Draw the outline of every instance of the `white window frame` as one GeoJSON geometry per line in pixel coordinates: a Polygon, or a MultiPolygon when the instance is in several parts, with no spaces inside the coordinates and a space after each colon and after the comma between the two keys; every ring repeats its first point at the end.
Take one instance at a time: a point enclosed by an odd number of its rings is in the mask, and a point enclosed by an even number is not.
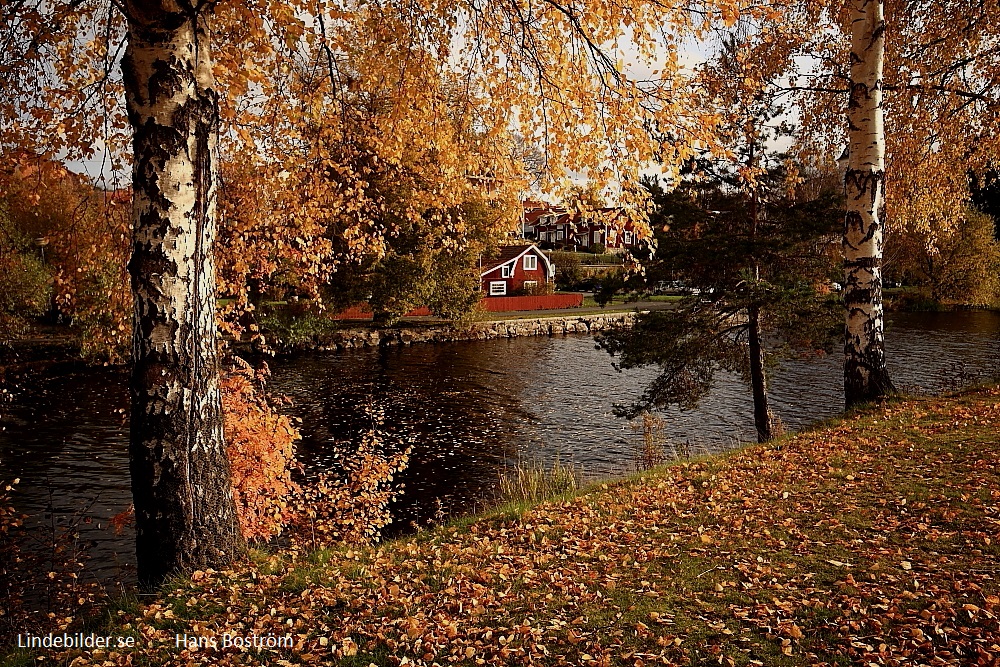
{"type": "Polygon", "coordinates": [[[506,264],[501,267],[501,278],[511,278],[514,272],[514,268],[513,264],[506,264]]]}
{"type": "Polygon", "coordinates": [[[524,270],[529,271],[533,271],[537,270],[537,263],[538,257],[532,254],[528,254],[523,257],[523,266],[524,270]]]}
{"type": "Polygon", "coordinates": [[[628,231],[625,231],[623,237],[624,235],[624,242],[627,246],[628,245],[632,244],[632,232],[628,231]]]}
{"type": "Polygon", "coordinates": [[[556,241],[559,241],[564,239],[564,232],[561,230],[557,230],[556,233],[556,241]]]}
{"type": "Polygon", "coordinates": [[[538,287],[538,281],[531,280],[529,281],[524,281],[523,286],[522,286],[524,290],[527,290],[538,287]]]}
{"type": "Polygon", "coordinates": [[[491,281],[489,284],[489,296],[505,296],[507,292],[507,283],[504,281],[491,281]]]}

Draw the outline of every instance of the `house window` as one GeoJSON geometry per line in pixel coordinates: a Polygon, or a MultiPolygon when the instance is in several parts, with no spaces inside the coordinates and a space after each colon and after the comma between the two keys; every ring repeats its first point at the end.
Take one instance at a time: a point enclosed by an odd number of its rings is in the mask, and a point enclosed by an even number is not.
{"type": "Polygon", "coordinates": [[[513,273],[513,264],[506,264],[501,267],[501,278],[510,278],[513,273]]]}
{"type": "Polygon", "coordinates": [[[490,282],[489,289],[490,296],[501,296],[506,295],[507,283],[503,281],[494,281],[490,282]]]}
{"type": "Polygon", "coordinates": [[[528,271],[532,271],[537,270],[537,256],[533,255],[525,255],[523,259],[523,266],[524,270],[528,271]]]}
{"type": "Polygon", "coordinates": [[[565,239],[564,238],[564,233],[561,229],[556,232],[556,239],[557,241],[565,239]]]}
{"type": "Polygon", "coordinates": [[[632,244],[632,232],[629,231],[625,231],[623,237],[624,235],[624,241],[625,245],[632,244]]]}
{"type": "Polygon", "coordinates": [[[523,284],[523,288],[526,292],[530,292],[536,288],[538,284],[537,281],[525,281],[523,284]]]}

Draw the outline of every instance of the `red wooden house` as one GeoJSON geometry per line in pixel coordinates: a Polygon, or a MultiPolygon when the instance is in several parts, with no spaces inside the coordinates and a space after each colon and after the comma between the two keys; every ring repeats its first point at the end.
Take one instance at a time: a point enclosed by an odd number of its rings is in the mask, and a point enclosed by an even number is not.
{"type": "Polygon", "coordinates": [[[508,296],[520,293],[528,293],[554,281],[555,267],[542,251],[533,244],[501,247],[497,256],[481,258],[481,273],[483,296],[508,296]]]}
{"type": "Polygon", "coordinates": [[[560,206],[554,206],[535,201],[524,201],[521,235],[540,243],[546,243],[555,249],[574,250],[585,250],[599,244],[604,246],[607,252],[622,252],[639,244],[643,238],[622,208],[602,207],[585,213],[560,206]]]}

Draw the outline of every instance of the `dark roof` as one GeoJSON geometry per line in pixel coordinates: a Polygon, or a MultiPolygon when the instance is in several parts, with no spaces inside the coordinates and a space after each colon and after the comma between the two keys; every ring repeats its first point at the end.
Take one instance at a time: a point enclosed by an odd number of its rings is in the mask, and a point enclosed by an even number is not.
{"type": "Polygon", "coordinates": [[[532,250],[540,257],[549,278],[554,277],[554,267],[546,254],[540,250],[536,244],[531,243],[514,246],[504,246],[498,249],[498,254],[492,257],[483,257],[481,262],[480,275],[483,276],[497,269],[507,263],[532,250]]]}
{"type": "Polygon", "coordinates": [[[490,256],[484,256],[482,260],[482,272],[491,271],[500,266],[516,258],[530,248],[534,244],[526,244],[515,246],[503,246],[498,249],[498,254],[490,256]]]}
{"type": "Polygon", "coordinates": [[[584,213],[579,210],[570,210],[563,206],[548,205],[536,206],[537,202],[524,202],[523,222],[537,227],[545,227],[549,225],[581,224],[585,218],[592,225],[615,224],[615,220],[625,212],[621,207],[600,207],[584,213]],[[540,224],[540,218],[554,214],[555,219],[548,223],[540,224]]]}
{"type": "Polygon", "coordinates": [[[543,208],[526,208],[523,215],[524,222],[532,225],[537,223],[542,216],[554,215],[562,217],[568,215],[567,208],[547,206],[543,208]]]}

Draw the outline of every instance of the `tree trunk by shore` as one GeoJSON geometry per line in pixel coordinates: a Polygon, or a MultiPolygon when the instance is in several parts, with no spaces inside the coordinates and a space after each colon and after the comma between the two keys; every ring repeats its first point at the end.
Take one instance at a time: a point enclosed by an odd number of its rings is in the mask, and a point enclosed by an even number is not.
{"type": "Polygon", "coordinates": [[[849,140],[849,159],[845,179],[847,209],[843,241],[844,255],[845,353],[844,376],[845,402],[848,406],[877,399],[895,391],[886,367],[884,344],[884,330],[881,271],[884,225],[881,215],[884,198],[885,166],[885,140],[882,101],[882,80],[885,24],[883,0],[851,0],[852,35],[850,100],[848,106],[849,140]]]}
{"type": "Polygon", "coordinates": [[[759,308],[753,306],[748,309],[748,327],[750,375],[754,409],[754,420],[758,442],[769,442],[775,435],[774,430],[773,415],[770,411],[766,385],[766,374],[764,366],[764,353],[761,330],[759,308]]]}
{"type": "Polygon", "coordinates": [[[215,235],[216,138],[218,125],[218,97],[214,88],[209,27],[210,3],[195,4],[194,9],[168,0],[133,0],[127,3],[128,47],[122,65],[129,116],[134,131],[133,202],[133,252],[129,267],[135,304],[131,382],[130,464],[136,517],[138,577],[143,586],[156,585],[172,572],[227,565],[245,549],[232,497],[227,453],[223,439],[215,312],[215,272],[212,249],[215,235]]]}

